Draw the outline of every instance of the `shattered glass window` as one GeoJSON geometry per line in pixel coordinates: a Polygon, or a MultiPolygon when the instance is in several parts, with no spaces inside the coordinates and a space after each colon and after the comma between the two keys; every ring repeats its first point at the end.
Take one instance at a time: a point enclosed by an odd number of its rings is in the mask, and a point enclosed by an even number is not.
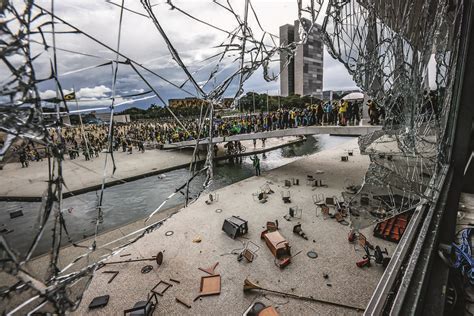
{"type": "MultiPolygon", "coordinates": [[[[242,95],[244,83],[261,69],[266,81],[278,80],[279,73],[272,72],[280,62],[280,55],[288,57],[283,63],[287,66],[299,45],[305,42],[312,30],[324,18],[321,29],[329,54],[344,65],[370,101],[370,111],[376,111],[383,120],[383,130],[361,137],[359,143],[361,152],[370,156],[370,165],[359,192],[344,194],[345,201],[351,205],[351,224],[354,229],[360,229],[415,208],[425,200],[434,200],[439,193],[435,184],[449,161],[447,127],[450,123],[452,98],[462,6],[451,1],[311,0],[295,0],[299,19],[298,41],[280,45],[277,36],[264,30],[251,1],[247,0],[236,9],[236,1],[213,0],[203,3],[233,21],[234,29],[225,29],[188,12],[182,2],[169,0],[158,4],[149,0],[133,3],[124,0],[106,1],[119,15],[112,44],[90,34],[55,14],[55,1],[16,0],[0,2],[0,129],[6,136],[0,152],[2,163],[9,159],[9,152],[16,139],[24,139],[47,149],[48,177],[34,227],[28,228],[32,238],[25,252],[17,251],[14,240],[0,236],[1,277],[8,282],[0,288],[0,294],[9,312],[33,312],[37,310],[62,313],[75,309],[95,272],[103,262],[161,225],[162,220],[154,220],[154,215],[177,194],[186,195],[186,203],[192,203],[213,180],[213,153],[212,146],[214,110],[230,92],[235,99],[242,95]],[[204,100],[198,125],[198,135],[209,131],[208,153],[204,164],[198,166],[195,149],[186,181],[150,212],[142,227],[110,242],[100,243],[98,237],[104,221],[103,210],[106,178],[113,176],[116,169],[112,147],[114,136],[113,119],[109,125],[101,188],[95,206],[94,234],[84,241],[74,240],[69,234],[63,198],[68,179],[63,176],[63,159],[66,145],[62,135],[63,115],[74,112],[63,87],[67,73],[62,73],[57,69],[65,52],[95,60],[96,64],[70,72],[109,72],[112,84],[112,96],[107,107],[113,116],[115,108],[123,103],[155,97],[165,106],[159,87],[152,79],[173,87],[187,96],[204,100]],[[133,59],[122,50],[124,11],[154,26],[155,34],[166,46],[169,53],[168,61],[181,67],[180,83],[151,68],[147,62],[133,59]],[[219,46],[210,48],[213,54],[203,59],[198,69],[191,70],[173,40],[173,34],[158,15],[158,10],[170,10],[187,18],[190,22],[221,32],[226,38],[219,46]],[[148,90],[125,100],[116,99],[115,90],[122,71],[133,72],[148,90]],[[55,82],[55,96],[47,100],[55,105],[54,113],[43,113],[39,86],[46,81],[55,82]],[[48,255],[42,258],[42,265],[32,265],[30,261],[39,243],[47,234],[51,241],[48,255]],[[65,43],[79,38],[94,44],[97,49],[95,53],[69,49],[65,43]],[[73,258],[62,258],[62,247],[66,244],[76,248],[73,258]],[[199,178],[200,191],[189,199],[189,186],[199,178]],[[435,89],[427,87],[428,72],[435,70],[435,89]],[[49,61],[46,68],[37,66],[40,59],[49,61]]],[[[186,130],[169,107],[174,119],[186,130]]]]}

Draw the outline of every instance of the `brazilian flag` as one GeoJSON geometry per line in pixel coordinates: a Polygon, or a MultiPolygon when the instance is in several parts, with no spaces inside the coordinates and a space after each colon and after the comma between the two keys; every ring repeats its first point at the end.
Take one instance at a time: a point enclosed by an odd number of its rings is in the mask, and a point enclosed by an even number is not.
{"type": "Polygon", "coordinates": [[[74,100],[76,98],[75,93],[76,92],[74,92],[64,95],[64,100],[67,101],[74,100]]]}

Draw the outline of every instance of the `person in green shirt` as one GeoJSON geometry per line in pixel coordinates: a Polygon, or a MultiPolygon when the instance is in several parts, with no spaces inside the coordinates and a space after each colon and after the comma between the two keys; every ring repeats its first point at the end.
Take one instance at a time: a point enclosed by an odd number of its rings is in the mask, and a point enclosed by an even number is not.
{"type": "Polygon", "coordinates": [[[252,157],[250,156],[251,161],[252,159],[253,164],[254,168],[255,166],[256,176],[260,176],[261,173],[260,168],[260,160],[256,154],[252,157]]]}

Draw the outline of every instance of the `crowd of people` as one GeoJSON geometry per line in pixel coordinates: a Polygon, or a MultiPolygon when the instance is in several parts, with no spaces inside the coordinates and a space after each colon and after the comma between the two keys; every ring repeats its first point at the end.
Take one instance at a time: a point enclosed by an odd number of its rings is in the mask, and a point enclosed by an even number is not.
{"type": "MultiPolygon", "coordinates": [[[[215,118],[212,125],[213,136],[228,136],[232,135],[318,125],[357,125],[362,118],[361,103],[357,102],[341,101],[315,104],[302,109],[290,109],[284,108],[276,111],[244,114],[215,118]]],[[[132,155],[134,148],[140,152],[144,152],[147,146],[156,147],[163,144],[208,137],[211,129],[208,119],[202,126],[200,131],[198,119],[194,118],[182,118],[178,121],[173,119],[163,120],[146,120],[122,124],[114,124],[113,131],[113,140],[111,150],[125,152],[132,155]]],[[[64,127],[60,130],[63,142],[66,146],[64,153],[72,160],[77,159],[82,155],[86,161],[99,157],[99,154],[108,149],[109,125],[105,124],[90,124],[64,127]]],[[[23,167],[28,167],[28,162],[41,160],[49,155],[46,149],[39,149],[30,143],[17,148],[18,157],[23,167]]],[[[375,104],[368,101],[370,124],[379,124],[379,118],[382,113],[375,104]]],[[[50,129],[52,140],[59,143],[59,139],[55,129],[50,129]]]]}

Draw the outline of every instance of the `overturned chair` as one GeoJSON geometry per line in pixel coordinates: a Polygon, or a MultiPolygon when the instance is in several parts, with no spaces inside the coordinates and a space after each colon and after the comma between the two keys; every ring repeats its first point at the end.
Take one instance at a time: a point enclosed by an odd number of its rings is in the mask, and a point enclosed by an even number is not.
{"type": "Polygon", "coordinates": [[[147,301],[139,301],[135,303],[133,307],[124,311],[124,315],[137,316],[147,316],[152,315],[155,309],[158,304],[158,299],[156,293],[152,292],[148,294],[148,298],[147,301]]]}

